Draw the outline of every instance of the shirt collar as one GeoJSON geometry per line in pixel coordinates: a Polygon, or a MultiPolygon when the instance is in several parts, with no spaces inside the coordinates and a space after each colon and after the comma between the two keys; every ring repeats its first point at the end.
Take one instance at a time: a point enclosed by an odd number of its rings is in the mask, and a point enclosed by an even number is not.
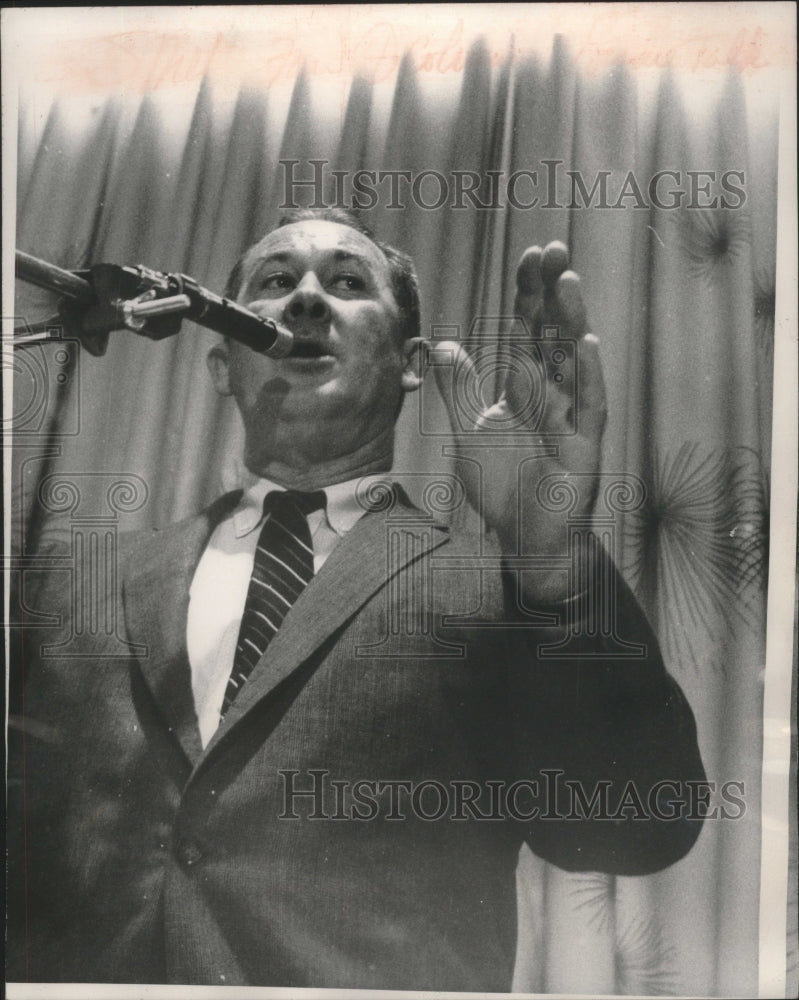
{"type": "MultiPolygon", "coordinates": [[[[328,526],[340,537],[350,531],[367,509],[359,498],[372,482],[387,482],[387,474],[378,474],[353,479],[322,488],[326,498],[324,514],[328,526]]],[[[248,473],[243,485],[244,493],[232,517],[235,536],[241,538],[256,529],[263,519],[263,504],[268,493],[274,490],[282,491],[286,488],[274,482],[248,473]]]]}

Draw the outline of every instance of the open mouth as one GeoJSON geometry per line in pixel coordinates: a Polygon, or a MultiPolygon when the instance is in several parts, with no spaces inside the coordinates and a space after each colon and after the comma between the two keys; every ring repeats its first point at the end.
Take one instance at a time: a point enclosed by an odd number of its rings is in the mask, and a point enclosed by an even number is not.
{"type": "Polygon", "coordinates": [[[331,356],[327,348],[318,342],[295,338],[294,343],[288,357],[294,359],[315,359],[328,358],[331,356]]]}

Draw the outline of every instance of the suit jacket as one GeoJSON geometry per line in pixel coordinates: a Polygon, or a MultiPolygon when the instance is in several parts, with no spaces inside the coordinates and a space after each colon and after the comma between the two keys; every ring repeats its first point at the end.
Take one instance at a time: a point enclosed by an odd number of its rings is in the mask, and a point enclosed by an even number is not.
{"type": "Polygon", "coordinates": [[[618,579],[619,632],[646,650],[637,660],[603,655],[601,635],[590,640],[591,657],[551,658],[540,647],[563,636],[562,623],[521,610],[490,540],[448,530],[396,493],[387,510],[368,512],[342,541],[298,600],[209,745],[202,750],[194,712],[185,637],[190,582],[211,530],[237,498],[223,497],[208,512],[164,531],[131,534],[120,547],[119,585],[110,599],[119,613],[114,636],[102,628],[83,635],[78,656],[69,608],[68,576],[49,572],[27,606],[57,613],[61,627],[24,634],[17,685],[22,719],[10,752],[10,979],[499,991],[510,989],[516,937],[515,865],[521,842],[562,868],[642,874],[668,866],[688,852],[700,830],[695,818],[576,817],[571,799],[555,806],[540,791],[556,772],[589,792],[604,780],[616,795],[632,780],[643,798],[657,782],[704,778],[691,709],[662,664],[654,636],[630,593],[618,579]],[[40,655],[42,642],[55,643],[71,633],[70,655],[40,655]],[[120,636],[132,646],[120,656],[120,636]]]}

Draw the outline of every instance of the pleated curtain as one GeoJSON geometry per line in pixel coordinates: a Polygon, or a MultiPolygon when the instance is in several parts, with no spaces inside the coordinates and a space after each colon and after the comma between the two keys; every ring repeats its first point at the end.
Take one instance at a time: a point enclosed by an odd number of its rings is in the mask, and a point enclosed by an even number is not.
{"type": "MultiPolygon", "coordinates": [[[[549,60],[509,58],[497,67],[480,41],[472,45],[463,73],[435,86],[406,58],[391,85],[353,78],[345,105],[331,106],[312,77],[299,73],[288,101],[245,89],[221,92],[212,82],[134,97],[20,107],[17,246],[68,268],[107,260],[187,273],[219,293],[238,254],[276,222],[285,193],[283,160],[297,160],[296,176],[310,177],[309,160],[325,160],[331,170],[475,171],[543,170],[542,161],[555,160],[591,181],[601,170],[648,179],[659,170],[743,171],[746,202],[740,209],[634,207],[634,197],[618,210],[568,208],[569,190],[562,191],[560,208],[486,210],[424,209],[405,197],[405,210],[391,210],[384,198],[363,216],[379,236],[414,255],[422,286],[424,331],[434,336],[464,335],[476,316],[499,317],[511,311],[515,262],[526,246],[558,239],[568,242],[601,347],[610,407],[602,470],[645,484],[644,502],[618,517],[616,557],[657,631],[668,664],[696,712],[702,752],[711,780],[743,782],[746,814],[734,821],[709,821],[691,855],[665,872],[641,879],[565,873],[523,851],[519,866],[519,946],[514,988],[529,992],[757,995],[760,787],[774,313],[777,147],[777,110],[750,116],[744,84],[732,71],[700,115],[668,69],[645,94],[623,64],[590,78],[578,73],[565,45],[556,40],[549,60]]],[[[106,356],[69,358],[36,400],[36,364],[47,368],[49,345],[15,363],[21,429],[14,454],[15,546],[27,555],[59,526],[59,516],[41,502],[41,484],[53,476],[79,472],[89,509],[116,476],[134,476],[140,498],[118,522],[122,530],[170,523],[199,509],[231,484],[242,433],[233,404],[213,394],[204,359],[216,335],[187,324],[180,336],[156,343],[125,333],[112,334],[106,356]]],[[[435,474],[451,467],[443,438],[422,433],[425,425],[446,426],[443,406],[431,378],[400,415],[396,469],[435,474]]],[[[52,304],[47,295],[17,282],[17,318],[40,319],[52,304]]]]}

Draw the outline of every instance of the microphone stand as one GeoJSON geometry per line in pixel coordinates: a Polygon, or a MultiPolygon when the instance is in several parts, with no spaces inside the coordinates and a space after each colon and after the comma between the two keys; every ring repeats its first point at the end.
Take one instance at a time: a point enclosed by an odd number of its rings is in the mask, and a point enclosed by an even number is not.
{"type": "Polygon", "coordinates": [[[270,319],[264,319],[228,299],[222,298],[204,288],[187,275],[158,272],[140,265],[97,264],[85,270],[69,271],[18,250],[16,254],[16,278],[59,295],[59,311],[53,319],[14,333],[13,346],[20,347],[60,338],[57,329],[62,325],[75,334],[84,348],[96,357],[105,354],[110,331],[126,329],[156,341],[179,333],[182,319],[189,319],[211,330],[241,342],[258,352],[274,358],[285,357],[291,350],[293,339],[291,332],[270,319]]]}

